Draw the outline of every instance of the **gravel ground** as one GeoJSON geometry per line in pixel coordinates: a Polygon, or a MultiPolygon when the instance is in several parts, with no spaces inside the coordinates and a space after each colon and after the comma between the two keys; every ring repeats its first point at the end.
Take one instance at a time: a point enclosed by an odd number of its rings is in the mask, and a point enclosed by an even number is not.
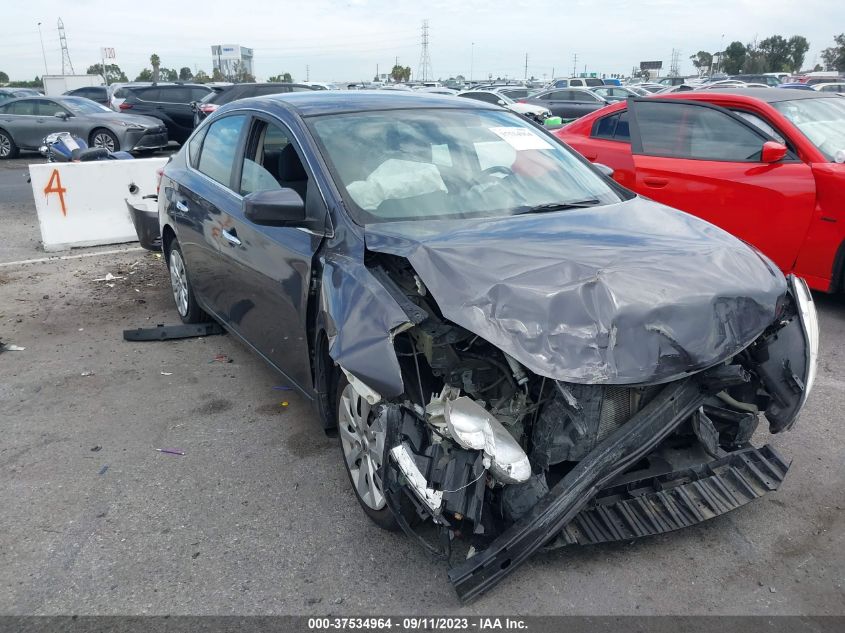
{"type": "MultiPolygon", "coordinates": [[[[151,344],[122,341],[122,329],[176,321],[163,264],[152,253],[129,252],[33,264],[0,265],[0,338],[27,350],[0,354],[0,614],[370,614],[374,613],[653,614],[845,614],[845,426],[845,299],[820,296],[822,353],[817,384],[797,428],[782,437],[759,436],[795,462],[781,490],[728,515],[690,529],[630,543],[562,550],[533,558],[496,589],[469,606],[460,606],[447,582],[444,566],[431,560],[408,538],[373,528],[358,507],[343,469],[337,440],[325,436],[309,403],[290,391],[279,391],[280,377],[228,335],[151,344]],[[155,448],[180,448],[185,456],[160,453],[155,448]],[[124,279],[95,282],[109,272],[124,279]],[[214,361],[221,353],[233,362],[214,361]]],[[[21,246],[0,233],[0,262],[17,260],[7,250],[20,247],[18,255],[39,256],[30,207],[0,199],[0,217],[13,218],[7,228],[21,246]]]]}

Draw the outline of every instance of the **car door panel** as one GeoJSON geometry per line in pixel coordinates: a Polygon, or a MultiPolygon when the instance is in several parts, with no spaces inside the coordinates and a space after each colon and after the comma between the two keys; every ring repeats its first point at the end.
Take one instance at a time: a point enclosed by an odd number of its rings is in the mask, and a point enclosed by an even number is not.
{"type": "Polygon", "coordinates": [[[794,266],[802,241],[808,230],[815,205],[815,181],[809,166],[790,156],[776,163],[763,163],[748,153],[756,140],[760,147],[769,138],[753,126],[726,110],[709,104],[650,99],[629,104],[634,168],[636,173],[633,189],[655,200],[701,217],[759,248],[782,269],[788,271],[794,266]],[[711,136],[714,129],[723,135],[711,136]],[[747,155],[747,160],[733,160],[747,155]],[[654,125],[659,116],[661,123],[654,125]]]}
{"type": "MultiPolygon", "coordinates": [[[[310,356],[306,325],[308,298],[311,287],[312,260],[323,237],[301,229],[292,227],[272,227],[256,225],[246,218],[241,207],[222,214],[226,228],[217,235],[217,246],[225,267],[233,273],[234,283],[227,284],[224,296],[223,311],[230,326],[295,383],[307,391],[311,386],[310,356]]],[[[308,175],[308,185],[305,191],[307,209],[316,209],[308,213],[326,213],[312,176],[308,175]]],[[[285,138],[292,141],[292,133],[279,122],[255,118],[255,127],[270,123],[283,132],[285,138]]],[[[280,172],[268,175],[277,182],[283,167],[279,167],[280,172]]],[[[272,155],[281,166],[281,151],[272,155]]]]}

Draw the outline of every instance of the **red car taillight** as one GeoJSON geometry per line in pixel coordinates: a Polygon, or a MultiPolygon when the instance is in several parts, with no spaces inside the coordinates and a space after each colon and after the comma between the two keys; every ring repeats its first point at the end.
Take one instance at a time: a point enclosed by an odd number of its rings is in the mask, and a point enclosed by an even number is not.
{"type": "Polygon", "coordinates": [[[206,115],[210,114],[220,107],[216,104],[201,104],[199,107],[200,111],[206,114],[206,115]]]}
{"type": "Polygon", "coordinates": [[[124,102],[119,105],[119,109],[121,110],[125,110],[132,109],[134,105],[124,102]]]}
{"type": "Polygon", "coordinates": [[[527,99],[523,98],[518,100],[518,103],[527,103],[527,99]]]}

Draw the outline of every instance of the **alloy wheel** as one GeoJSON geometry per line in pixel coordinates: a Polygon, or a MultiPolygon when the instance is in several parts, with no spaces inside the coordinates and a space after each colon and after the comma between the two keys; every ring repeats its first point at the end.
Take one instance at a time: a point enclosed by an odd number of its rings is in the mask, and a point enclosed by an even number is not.
{"type": "Polygon", "coordinates": [[[109,152],[113,152],[115,149],[115,142],[112,136],[105,132],[100,132],[95,134],[93,140],[93,146],[107,149],[109,152]]]}
{"type": "Polygon", "coordinates": [[[10,155],[11,151],[11,142],[9,138],[4,134],[0,134],[0,158],[4,158],[10,155]]]}
{"type": "Polygon", "coordinates": [[[173,294],[177,309],[180,315],[184,317],[188,311],[188,283],[186,271],[183,259],[179,250],[173,249],[170,254],[170,277],[173,294]]]}
{"type": "Polygon", "coordinates": [[[338,425],[343,451],[352,481],[359,497],[365,505],[374,510],[380,510],[387,506],[378,472],[381,466],[384,449],[385,435],[384,422],[377,416],[371,415],[371,406],[351,385],[347,384],[341,393],[338,404],[338,425]]]}

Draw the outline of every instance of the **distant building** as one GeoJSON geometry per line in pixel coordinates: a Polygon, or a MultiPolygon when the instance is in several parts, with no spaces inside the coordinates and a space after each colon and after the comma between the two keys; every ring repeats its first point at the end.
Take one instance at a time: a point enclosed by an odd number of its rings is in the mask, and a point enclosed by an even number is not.
{"type": "Polygon", "coordinates": [[[214,45],[211,47],[212,55],[212,65],[214,70],[219,70],[224,77],[229,80],[237,78],[237,75],[244,72],[250,75],[254,75],[253,68],[253,49],[237,45],[214,45]]]}

